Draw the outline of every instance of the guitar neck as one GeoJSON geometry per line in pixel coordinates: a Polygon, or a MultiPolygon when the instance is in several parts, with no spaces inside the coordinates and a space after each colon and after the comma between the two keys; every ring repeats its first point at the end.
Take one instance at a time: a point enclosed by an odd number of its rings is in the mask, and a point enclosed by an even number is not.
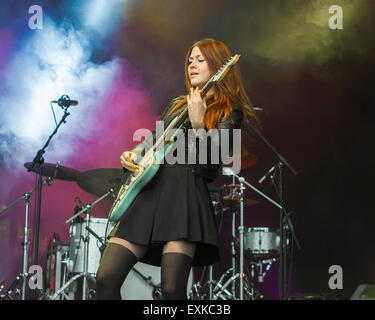
{"type": "MultiPolygon", "coordinates": [[[[175,127],[179,127],[186,119],[188,114],[188,110],[186,107],[185,110],[182,111],[179,116],[176,117],[176,120],[174,124],[173,125],[174,129],[175,127]]],[[[201,95],[202,99],[206,96],[208,92],[212,87],[214,85],[214,81],[212,81],[212,77],[205,85],[201,90],[201,95]]]]}

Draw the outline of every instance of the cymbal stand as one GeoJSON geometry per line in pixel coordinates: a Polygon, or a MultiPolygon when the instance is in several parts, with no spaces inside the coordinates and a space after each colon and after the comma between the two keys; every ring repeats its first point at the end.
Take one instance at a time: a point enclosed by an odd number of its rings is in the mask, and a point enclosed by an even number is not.
{"type": "MultiPolygon", "coordinates": [[[[239,252],[239,273],[236,273],[236,252],[235,248],[236,232],[236,212],[237,211],[233,210],[232,215],[232,278],[232,291],[233,299],[236,299],[236,285],[234,280],[239,277],[239,300],[244,300],[244,284],[243,279],[245,275],[244,268],[244,234],[245,230],[244,221],[244,190],[246,190],[245,183],[248,184],[244,178],[237,175],[232,171],[227,169],[231,174],[233,179],[232,190],[232,198],[239,198],[240,208],[240,220],[238,228],[239,238],[239,252]],[[235,178],[237,178],[239,182],[239,190],[237,190],[235,183],[235,178]],[[238,277],[235,276],[238,275],[238,277]]],[[[263,194],[258,190],[259,193],[263,194]]]]}
{"type": "MultiPolygon", "coordinates": [[[[233,209],[232,214],[232,239],[231,243],[232,255],[232,276],[235,276],[236,272],[236,247],[235,249],[236,242],[235,244],[236,238],[236,216],[237,212],[233,209]]],[[[236,286],[234,281],[232,284],[232,291],[234,299],[236,298],[236,286]]]]}
{"type": "Polygon", "coordinates": [[[84,259],[83,268],[84,272],[82,294],[82,300],[86,300],[87,283],[88,269],[88,262],[89,242],[90,238],[89,235],[89,231],[88,231],[90,223],[90,216],[92,209],[91,205],[87,205],[86,208],[87,208],[86,213],[85,221],[86,225],[85,230],[85,236],[83,237],[84,247],[84,259]]]}
{"type": "Polygon", "coordinates": [[[212,300],[213,296],[213,265],[210,265],[209,270],[209,300],[212,300]]]}
{"type": "MultiPolygon", "coordinates": [[[[67,224],[81,214],[86,212],[85,223],[85,235],[83,239],[84,245],[84,259],[83,272],[79,275],[83,277],[82,300],[86,300],[87,284],[87,277],[89,276],[88,271],[88,262],[89,242],[90,222],[90,214],[93,208],[97,203],[111,195],[115,198],[115,188],[111,188],[108,192],[90,204],[88,204],[81,210],[63,223],[67,224]]],[[[60,290],[68,286],[64,286],[59,290],[59,294],[64,290],[60,290]]],[[[75,276],[73,281],[79,278],[75,276]]],[[[59,295],[55,293],[54,297],[59,295]]],[[[69,285],[72,281],[68,281],[69,285]]]]}
{"type": "Polygon", "coordinates": [[[240,278],[239,276],[240,282],[240,295],[239,299],[242,300],[244,299],[244,288],[243,284],[244,270],[244,224],[243,226],[244,220],[244,197],[243,193],[246,188],[245,185],[249,186],[253,190],[255,191],[270,202],[276,206],[280,209],[283,208],[277,203],[259,190],[246,181],[243,177],[241,177],[236,174],[230,169],[226,167],[226,175],[231,175],[239,181],[240,185],[239,199],[240,201],[240,224],[238,228],[239,232],[240,239],[240,264],[239,269],[240,278]]]}
{"type": "MultiPolygon", "coordinates": [[[[0,211],[0,215],[15,205],[20,201],[24,199],[25,201],[25,216],[24,233],[24,237],[22,245],[23,247],[23,262],[22,273],[18,275],[15,281],[7,291],[7,295],[10,295],[13,290],[17,285],[22,278],[22,284],[21,299],[24,300],[26,299],[26,279],[30,276],[28,272],[28,255],[29,243],[28,239],[29,233],[29,228],[28,223],[29,217],[30,195],[37,189],[35,188],[26,193],[8,206],[4,209],[0,211]]],[[[48,186],[52,185],[53,181],[53,177],[49,177],[43,181],[41,185],[47,184],[48,186]]]]}
{"type": "Polygon", "coordinates": [[[235,300],[234,292],[231,293],[231,292],[226,289],[229,284],[232,283],[232,285],[239,276],[240,278],[240,274],[238,273],[232,276],[226,281],[224,285],[222,285],[223,280],[224,280],[227,275],[233,272],[232,268],[231,268],[225,272],[220,279],[216,285],[213,291],[214,293],[213,300],[217,300],[219,298],[223,300],[231,299],[229,300],[235,300]]]}
{"type": "Polygon", "coordinates": [[[60,294],[63,294],[65,289],[69,286],[75,281],[81,277],[84,276],[84,273],[81,273],[74,276],[65,284],[57,291],[55,293],[50,299],[51,300],[56,300],[60,294]]]}
{"type": "MultiPolygon", "coordinates": [[[[235,244],[236,238],[236,216],[237,212],[232,205],[232,241],[231,245],[232,249],[232,277],[234,277],[236,273],[236,247],[235,249],[236,242],[235,244]]],[[[232,290],[233,298],[236,299],[236,285],[234,280],[232,283],[232,290]]],[[[236,177],[232,176],[232,185],[235,186],[235,178],[236,177]]],[[[233,194],[236,190],[233,189],[233,194]]]]}
{"type": "MultiPolygon", "coordinates": [[[[236,236],[236,213],[237,215],[236,203],[231,203],[230,208],[232,212],[232,226],[231,247],[232,256],[231,259],[231,267],[232,277],[235,277],[237,268],[236,267],[237,258],[236,241],[237,237],[236,236]]],[[[237,198],[238,198],[238,190],[235,184],[235,178],[236,177],[232,176],[232,185],[229,186],[230,187],[229,191],[229,195],[227,195],[227,200],[233,200],[237,198]]],[[[236,299],[236,284],[234,280],[231,287],[232,295],[233,299],[236,299]]],[[[225,185],[224,184],[224,188],[228,187],[225,185]]]]}
{"type": "Polygon", "coordinates": [[[240,278],[239,276],[240,282],[240,300],[244,300],[244,288],[243,284],[244,270],[244,200],[243,193],[245,188],[244,185],[244,178],[240,177],[242,178],[239,178],[240,186],[240,195],[239,193],[240,199],[240,224],[238,228],[239,232],[240,240],[240,278]]]}

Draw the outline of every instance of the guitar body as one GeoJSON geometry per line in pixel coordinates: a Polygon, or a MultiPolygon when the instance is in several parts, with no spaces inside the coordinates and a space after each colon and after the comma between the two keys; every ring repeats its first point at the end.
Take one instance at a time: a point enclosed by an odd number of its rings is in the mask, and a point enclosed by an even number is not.
{"type": "Polygon", "coordinates": [[[152,153],[152,149],[144,156],[140,164],[140,169],[135,173],[131,173],[127,179],[124,185],[122,185],[115,201],[110,212],[109,219],[110,221],[117,222],[126,211],[132,203],[136,197],[142,190],[151,180],[156,174],[160,168],[160,164],[162,160],[168,152],[172,146],[172,143],[167,143],[162,150],[158,150],[152,153]]]}

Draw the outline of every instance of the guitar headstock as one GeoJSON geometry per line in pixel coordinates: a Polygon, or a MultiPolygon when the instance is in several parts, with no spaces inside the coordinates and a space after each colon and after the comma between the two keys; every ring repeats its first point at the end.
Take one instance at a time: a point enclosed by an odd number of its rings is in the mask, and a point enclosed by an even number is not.
{"type": "Polygon", "coordinates": [[[210,80],[211,81],[215,83],[216,83],[222,80],[227,73],[228,73],[232,66],[234,66],[238,61],[240,57],[240,55],[238,54],[236,54],[230,58],[218,71],[210,80]]]}
{"type": "Polygon", "coordinates": [[[202,91],[202,97],[204,97],[212,86],[216,83],[222,80],[227,73],[228,73],[232,66],[236,64],[241,56],[237,54],[233,56],[218,70],[216,74],[211,77],[203,88],[202,91]]]}

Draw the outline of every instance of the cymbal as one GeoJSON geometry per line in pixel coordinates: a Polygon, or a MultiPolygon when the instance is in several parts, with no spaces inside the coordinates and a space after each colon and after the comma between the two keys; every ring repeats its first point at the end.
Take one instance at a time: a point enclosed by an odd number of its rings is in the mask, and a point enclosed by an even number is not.
{"type": "Polygon", "coordinates": [[[78,175],[77,182],[80,187],[87,192],[95,196],[100,197],[106,193],[112,188],[119,188],[124,182],[124,173],[123,169],[119,168],[98,168],[83,172],[78,175]]]}
{"type": "MultiPolygon", "coordinates": [[[[81,173],[78,170],[63,166],[60,166],[56,168],[56,164],[49,163],[45,163],[44,162],[43,167],[42,175],[48,177],[52,177],[56,179],[63,180],[72,181],[76,181],[78,176],[81,173]]],[[[39,173],[39,164],[36,164],[31,171],[37,173],[39,173]]],[[[28,169],[32,166],[32,162],[28,162],[24,164],[24,167],[28,169]]]]}
{"type": "MultiPolygon", "coordinates": [[[[249,206],[262,203],[260,201],[251,199],[246,199],[245,197],[244,201],[244,205],[247,206],[249,206]]],[[[232,198],[231,196],[224,196],[223,199],[223,201],[235,202],[239,202],[237,203],[240,204],[240,199],[236,198],[232,198]]]]}

